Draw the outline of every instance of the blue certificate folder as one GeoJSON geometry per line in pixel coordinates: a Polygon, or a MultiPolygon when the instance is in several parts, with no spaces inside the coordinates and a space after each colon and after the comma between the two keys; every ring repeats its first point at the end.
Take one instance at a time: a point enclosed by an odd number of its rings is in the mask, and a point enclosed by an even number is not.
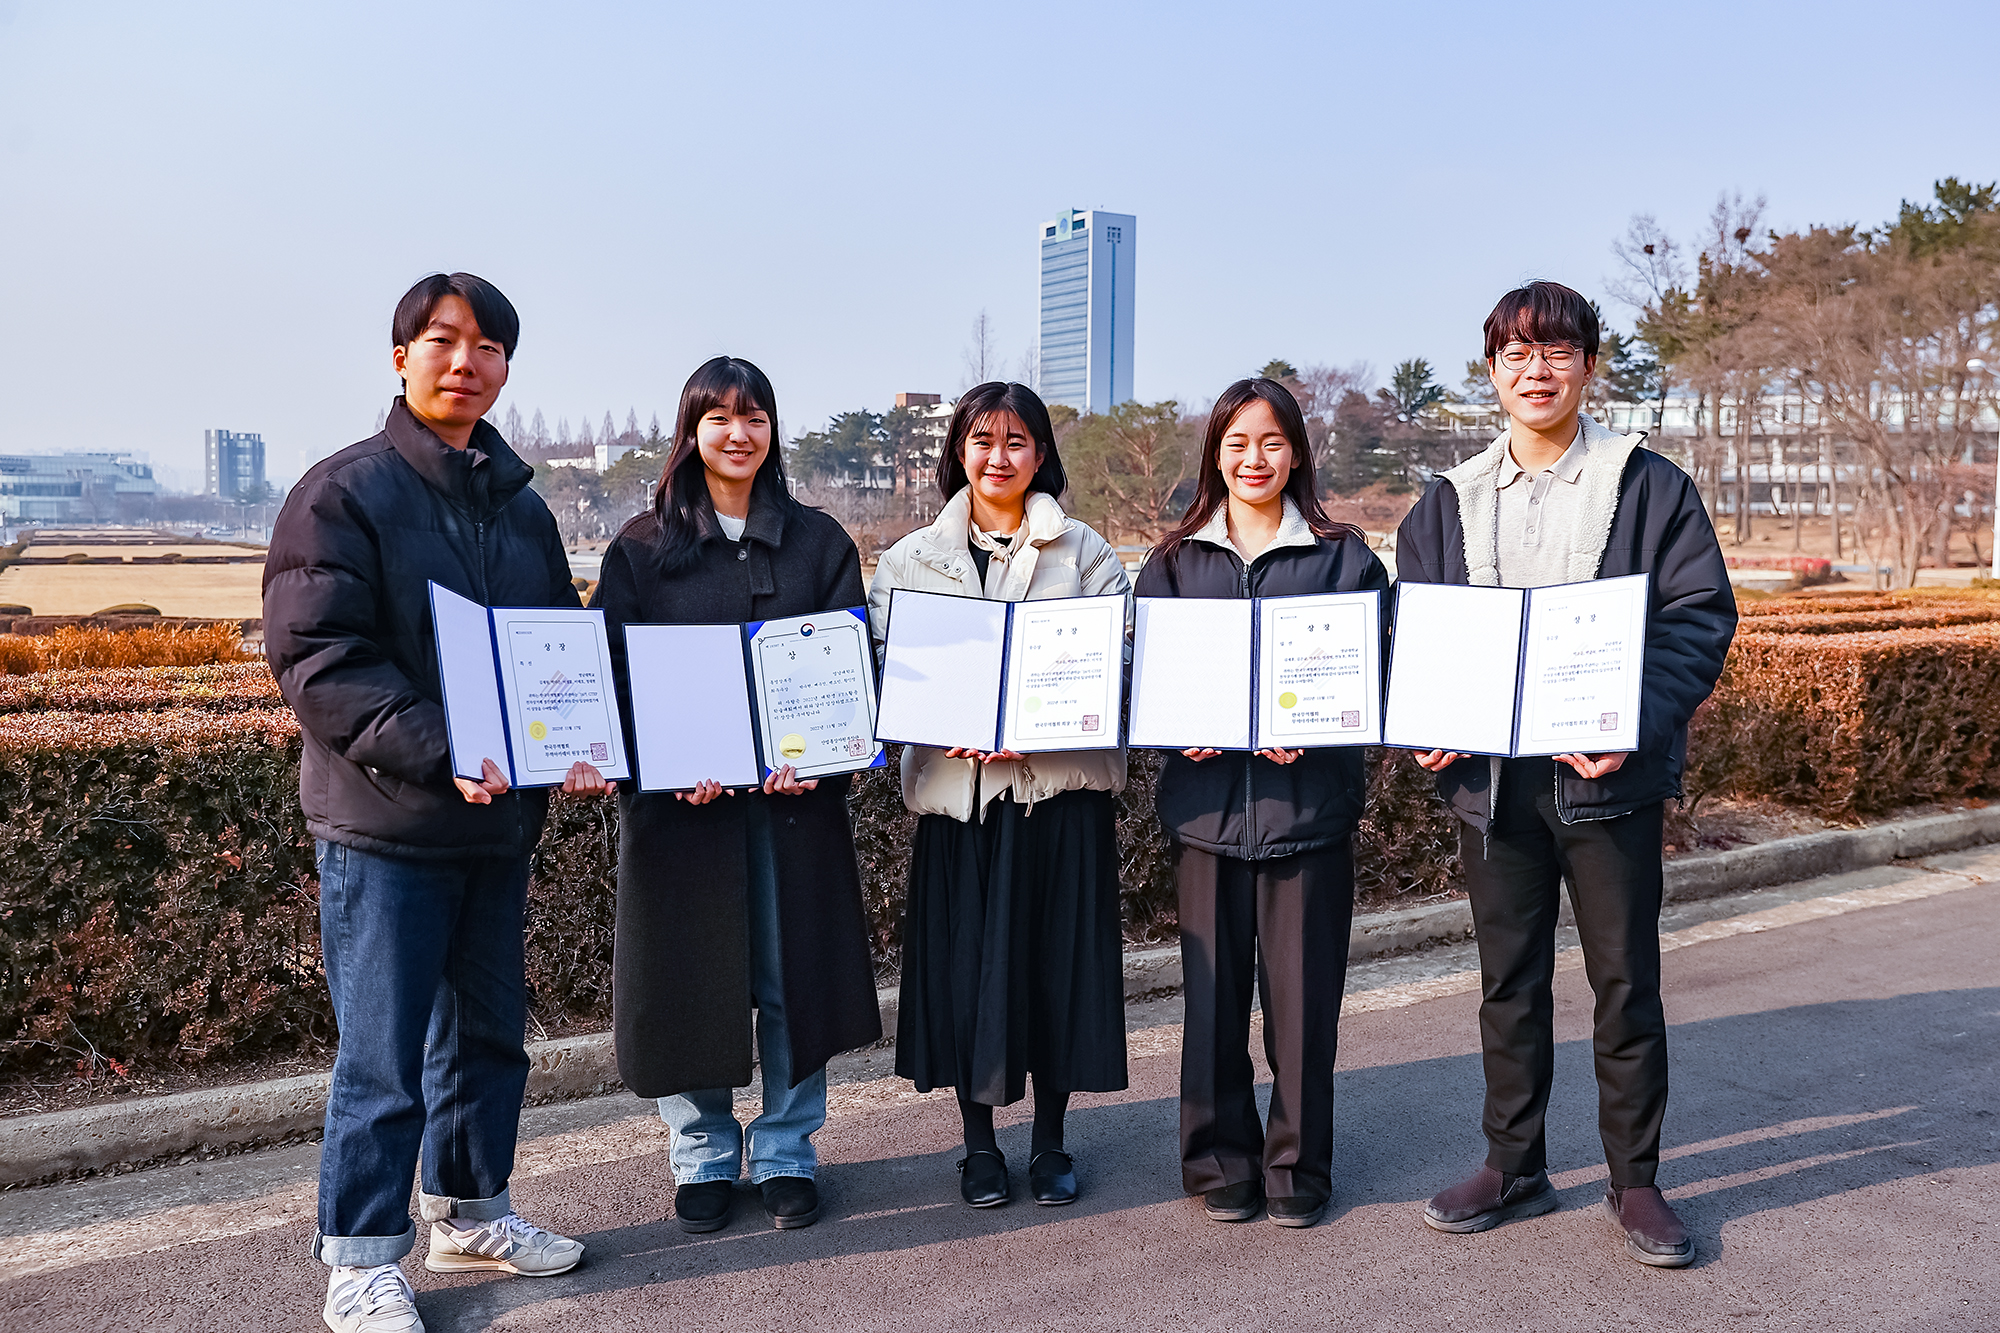
{"type": "Polygon", "coordinates": [[[1642,574],[1526,589],[1409,582],[1398,583],[1382,743],[1392,747],[1505,757],[1631,752],[1637,748],[1649,611],[1650,575],[1642,574]]]}
{"type": "Polygon", "coordinates": [[[432,582],[428,583],[454,775],[478,780],[489,758],[519,787],[561,785],[575,761],[589,762],[610,781],[630,778],[602,611],[567,608],[490,608],[432,582]]]}
{"type": "Polygon", "coordinates": [[[746,624],[629,624],[625,631],[640,789],[647,791],[687,790],[708,779],[729,787],[754,787],[779,768],[790,764],[802,781],[884,765],[886,753],[875,737],[875,665],[865,608],[856,607],[746,624]]]}

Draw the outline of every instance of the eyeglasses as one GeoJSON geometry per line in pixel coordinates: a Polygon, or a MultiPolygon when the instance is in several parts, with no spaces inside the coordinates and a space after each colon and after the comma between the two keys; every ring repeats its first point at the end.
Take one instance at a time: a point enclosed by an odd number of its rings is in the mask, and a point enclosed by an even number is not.
{"type": "Polygon", "coordinates": [[[1552,370],[1564,370],[1570,368],[1582,354],[1581,350],[1569,343],[1540,344],[1510,343],[1499,352],[1498,361],[1509,370],[1524,370],[1539,351],[1545,366],[1552,370]]]}

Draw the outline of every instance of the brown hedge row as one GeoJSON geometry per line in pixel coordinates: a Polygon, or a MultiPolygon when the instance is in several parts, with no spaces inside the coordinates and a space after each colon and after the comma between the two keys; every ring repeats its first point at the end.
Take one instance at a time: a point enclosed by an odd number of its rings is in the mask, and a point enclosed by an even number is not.
{"type": "Polygon", "coordinates": [[[1830,819],[1851,819],[1912,804],[2000,790],[2000,622],[1930,629],[1833,634],[1745,634],[1738,637],[1717,690],[1691,722],[1686,786],[1690,796],[1727,795],[1762,797],[1805,806],[1830,819]]]}
{"type": "MultiPolygon", "coordinates": [[[[324,1042],[332,1030],[316,952],[316,887],[309,836],[297,809],[298,730],[260,665],[58,673],[0,683],[0,1068],[165,1058],[181,1061],[324,1042]]],[[[531,877],[528,955],[536,1021],[548,1028],[608,1017],[617,805],[556,796],[531,877]]],[[[1398,756],[1376,756],[1376,796],[1356,843],[1361,895],[1371,906],[1445,889],[1453,872],[1451,829],[1421,773],[1398,756]]],[[[858,776],[850,800],[878,960],[891,965],[898,951],[901,903],[915,821],[902,807],[894,765],[858,776]]],[[[1151,812],[1158,757],[1140,753],[1120,802],[1119,833],[1125,918],[1136,939],[1171,938],[1176,926],[1169,846],[1151,812]]]]}
{"type": "MultiPolygon", "coordinates": [[[[163,1057],[183,1061],[325,1042],[332,1030],[317,958],[315,874],[296,798],[298,733],[260,664],[43,674],[0,683],[0,1068],[163,1057]]],[[[1743,633],[1717,692],[1691,728],[1688,794],[1767,796],[1847,819],[1919,801],[2000,791],[2000,622],[1916,630],[1823,634],[1743,633]]],[[[529,968],[536,1020],[549,1027],[600,1021],[608,1015],[616,804],[558,797],[535,861],[530,893],[529,968]]],[[[1370,805],[1356,839],[1358,888],[1364,907],[1393,906],[1454,887],[1456,836],[1422,772],[1396,752],[1372,757],[1370,805]]],[[[893,765],[858,777],[850,800],[878,960],[893,962],[914,820],[901,806],[893,765]]],[[[1170,938],[1175,927],[1170,851],[1150,810],[1158,756],[1137,753],[1119,817],[1125,920],[1136,938],[1170,938]]]]}

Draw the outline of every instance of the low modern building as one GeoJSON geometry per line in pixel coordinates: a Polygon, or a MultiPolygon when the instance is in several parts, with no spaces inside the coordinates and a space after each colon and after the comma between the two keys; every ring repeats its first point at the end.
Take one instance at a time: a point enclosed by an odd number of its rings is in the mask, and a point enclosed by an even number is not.
{"type": "Polygon", "coordinates": [[[239,433],[219,429],[205,431],[205,494],[228,499],[263,498],[266,485],[265,445],[259,433],[239,433]]]}
{"type": "Polygon", "coordinates": [[[1100,413],[1133,398],[1133,332],[1136,220],[1133,215],[1074,209],[1040,225],[1040,266],[1039,389],[1045,402],[1066,404],[1081,413],[1100,413]]]}
{"type": "Polygon", "coordinates": [[[135,508],[146,509],[159,491],[150,465],[128,453],[80,453],[0,455],[0,522],[10,528],[25,525],[92,524],[118,522],[135,508]]]}

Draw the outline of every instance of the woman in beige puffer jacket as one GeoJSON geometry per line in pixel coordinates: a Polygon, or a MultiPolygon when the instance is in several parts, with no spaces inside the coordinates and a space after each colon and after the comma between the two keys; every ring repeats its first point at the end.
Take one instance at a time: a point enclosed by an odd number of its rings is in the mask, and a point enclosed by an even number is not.
{"type": "MultiPolygon", "coordinates": [[[[1078,1195],[1073,1163],[1063,1148],[1063,1121],[1071,1091],[1118,1091],[1126,1086],[1121,929],[1113,799],[1126,780],[1122,749],[1013,755],[905,746],[901,772],[905,804],[919,815],[904,924],[896,1070],[923,1090],[956,1087],[966,1131],[966,1158],[960,1162],[962,1198],[976,1208],[1005,1203],[1012,1193],[993,1129],[992,1108],[1021,1099],[1033,1074],[1036,1109],[1029,1158],[1029,1188],[1038,1204],[1067,1204],[1078,1195]]],[[[1130,598],[1130,580],[1109,544],[1088,526],[1064,515],[1056,499],[1066,483],[1046,407],[1026,386],[994,382],[973,388],[957,403],[937,475],[948,502],[935,522],[899,540],[880,560],[868,598],[877,642],[886,637],[890,595],[897,588],[1013,601],[1119,593],[1130,598]]]]}

